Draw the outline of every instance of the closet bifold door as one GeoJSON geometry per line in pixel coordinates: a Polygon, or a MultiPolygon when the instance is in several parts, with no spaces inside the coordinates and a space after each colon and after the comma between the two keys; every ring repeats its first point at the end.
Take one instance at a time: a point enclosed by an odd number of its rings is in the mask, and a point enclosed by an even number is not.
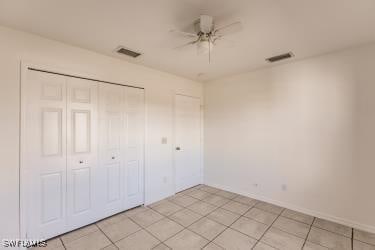
{"type": "Polygon", "coordinates": [[[144,132],[145,128],[144,109],[144,89],[126,87],[124,88],[125,98],[125,118],[126,126],[125,124],[126,134],[126,153],[125,158],[126,164],[126,209],[132,208],[140,205],[144,203],[144,132]]]}
{"type": "Polygon", "coordinates": [[[99,174],[100,178],[99,182],[100,190],[99,194],[101,214],[105,217],[119,212],[124,210],[125,204],[125,163],[126,148],[125,145],[125,116],[124,112],[125,104],[124,100],[125,96],[123,92],[124,87],[116,85],[100,83],[99,86],[99,174]]]}
{"type": "Polygon", "coordinates": [[[89,224],[113,214],[144,204],[144,90],[112,84],[29,69],[22,75],[21,146],[21,234],[30,239],[48,239],[89,224]]]}
{"type": "Polygon", "coordinates": [[[100,179],[99,183],[100,189],[100,206],[103,217],[111,215],[127,209],[135,207],[144,203],[144,147],[144,90],[135,88],[108,84],[99,84],[99,163],[100,179]]]}
{"type": "Polygon", "coordinates": [[[23,215],[22,223],[26,223],[24,229],[28,238],[33,239],[47,239],[63,233],[65,229],[66,214],[65,210],[66,186],[66,145],[65,141],[66,135],[66,78],[62,76],[27,70],[22,83],[22,119],[22,132],[21,137],[22,141],[21,194],[21,202],[22,206],[21,211],[23,215]]]}
{"type": "Polygon", "coordinates": [[[67,82],[67,231],[94,222],[98,216],[98,206],[97,191],[98,175],[97,171],[98,151],[97,124],[98,100],[98,84],[95,82],[71,77],[67,77],[67,82]]]}

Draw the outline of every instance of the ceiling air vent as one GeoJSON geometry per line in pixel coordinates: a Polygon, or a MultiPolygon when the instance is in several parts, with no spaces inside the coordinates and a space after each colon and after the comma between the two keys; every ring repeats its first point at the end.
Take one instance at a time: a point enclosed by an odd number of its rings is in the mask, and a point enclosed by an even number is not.
{"type": "Polygon", "coordinates": [[[121,46],[116,49],[116,52],[120,54],[129,56],[135,58],[141,55],[141,53],[134,51],[131,50],[121,46]]]}
{"type": "Polygon", "coordinates": [[[294,57],[294,54],[292,52],[288,52],[290,53],[287,53],[271,57],[266,59],[266,61],[270,62],[271,63],[272,63],[283,60],[293,57],[294,57]]]}

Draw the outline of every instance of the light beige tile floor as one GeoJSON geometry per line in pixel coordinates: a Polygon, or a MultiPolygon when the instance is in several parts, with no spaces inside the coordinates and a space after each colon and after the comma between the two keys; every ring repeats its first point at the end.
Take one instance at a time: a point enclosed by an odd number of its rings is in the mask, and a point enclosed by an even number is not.
{"type": "Polygon", "coordinates": [[[46,249],[85,249],[90,250],[103,249],[110,250],[114,249],[139,250],[157,249],[161,250],[174,249],[183,249],[192,250],[196,249],[217,250],[245,249],[266,250],[292,250],[296,249],[311,250],[329,249],[346,250],[375,250],[375,235],[325,220],[280,207],[269,203],[259,201],[255,199],[204,185],[199,185],[146,207],[138,207],[113,216],[96,223],[49,240],[46,249]]]}

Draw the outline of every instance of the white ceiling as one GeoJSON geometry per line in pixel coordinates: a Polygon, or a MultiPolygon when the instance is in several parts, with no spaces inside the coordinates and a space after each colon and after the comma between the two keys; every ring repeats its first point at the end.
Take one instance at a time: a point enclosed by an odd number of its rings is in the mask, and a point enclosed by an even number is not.
{"type": "Polygon", "coordinates": [[[201,81],[209,80],[232,74],[248,71],[268,65],[264,59],[271,56],[291,51],[296,55],[294,60],[375,41],[375,0],[370,0],[170,0],[0,0],[0,24],[38,34],[42,36],[85,48],[108,55],[118,57],[112,52],[119,44],[144,53],[137,59],[121,57],[125,60],[201,81]],[[243,28],[242,32],[228,36],[228,39],[235,41],[235,45],[218,45],[213,52],[210,65],[206,55],[197,55],[194,47],[183,50],[174,50],[173,48],[190,40],[168,33],[172,29],[188,30],[201,13],[215,16],[217,25],[241,20],[243,28]]]}

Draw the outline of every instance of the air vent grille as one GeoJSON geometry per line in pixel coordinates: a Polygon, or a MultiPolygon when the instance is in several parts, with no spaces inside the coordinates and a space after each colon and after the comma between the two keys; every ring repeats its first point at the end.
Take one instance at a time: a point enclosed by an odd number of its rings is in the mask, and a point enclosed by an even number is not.
{"type": "Polygon", "coordinates": [[[120,47],[116,49],[116,51],[117,53],[129,56],[135,58],[141,55],[141,53],[134,51],[131,50],[124,47],[120,47]]]}
{"type": "Polygon", "coordinates": [[[288,53],[283,54],[271,57],[266,59],[266,61],[270,62],[271,63],[277,62],[283,60],[288,59],[294,57],[294,54],[292,52],[288,52],[288,53]]]}

